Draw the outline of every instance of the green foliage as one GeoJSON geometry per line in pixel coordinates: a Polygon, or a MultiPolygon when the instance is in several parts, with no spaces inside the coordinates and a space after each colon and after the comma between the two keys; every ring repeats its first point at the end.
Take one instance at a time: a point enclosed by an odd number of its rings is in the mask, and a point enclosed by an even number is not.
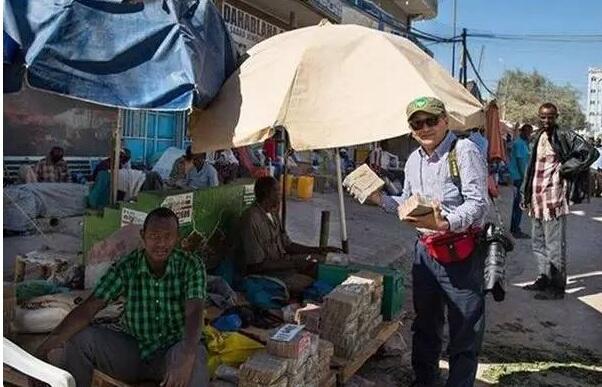
{"type": "Polygon", "coordinates": [[[559,126],[563,128],[577,130],[583,129],[586,125],[585,117],[579,105],[579,91],[570,85],[560,86],[556,85],[536,71],[532,73],[526,73],[519,70],[509,70],[504,73],[497,86],[498,101],[505,111],[505,119],[514,122],[529,123],[539,126],[538,113],[539,106],[546,102],[551,102],[558,106],[560,115],[558,121],[559,126]]]}

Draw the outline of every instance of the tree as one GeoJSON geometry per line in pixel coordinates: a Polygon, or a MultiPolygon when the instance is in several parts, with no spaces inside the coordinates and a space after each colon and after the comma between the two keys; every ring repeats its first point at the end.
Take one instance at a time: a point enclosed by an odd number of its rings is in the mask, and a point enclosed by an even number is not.
{"type": "Polygon", "coordinates": [[[560,113],[558,123],[561,128],[580,130],[586,127],[586,119],[579,105],[579,91],[570,85],[558,86],[536,71],[532,73],[526,73],[519,70],[509,70],[504,73],[497,86],[497,97],[505,114],[504,119],[511,121],[539,125],[538,109],[544,102],[553,102],[558,108],[560,113]]]}

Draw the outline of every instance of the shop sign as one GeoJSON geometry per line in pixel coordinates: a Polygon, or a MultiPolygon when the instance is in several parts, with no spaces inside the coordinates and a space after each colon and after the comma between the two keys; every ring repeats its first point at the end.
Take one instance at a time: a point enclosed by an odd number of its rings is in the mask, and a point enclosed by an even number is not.
{"type": "Polygon", "coordinates": [[[314,7],[322,10],[331,15],[335,19],[340,22],[342,17],[343,7],[342,0],[310,0],[310,2],[314,7]]]}
{"type": "Polygon", "coordinates": [[[233,38],[241,51],[245,51],[261,41],[284,31],[284,29],[278,27],[252,14],[242,10],[226,2],[223,2],[222,13],[223,18],[233,38]]]}
{"type": "Polygon", "coordinates": [[[143,225],[146,217],[147,213],[123,207],[121,214],[121,227],[132,224],[137,225],[143,225]]]}
{"type": "Polygon", "coordinates": [[[171,209],[175,213],[179,220],[179,224],[182,225],[187,224],[192,222],[193,212],[193,192],[183,194],[175,195],[166,197],[160,207],[165,207],[171,209]]]}

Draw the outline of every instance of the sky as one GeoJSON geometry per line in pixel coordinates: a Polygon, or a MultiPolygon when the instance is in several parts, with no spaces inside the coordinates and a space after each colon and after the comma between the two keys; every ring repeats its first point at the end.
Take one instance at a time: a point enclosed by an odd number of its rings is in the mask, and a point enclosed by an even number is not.
{"type": "MultiPolygon", "coordinates": [[[[562,35],[593,34],[602,35],[602,0],[457,0],[457,35],[461,34],[462,28],[467,28],[469,32],[508,34],[546,34],[562,35]]],[[[498,80],[505,70],[518,69],[529,72],[536,70],[558,85],[570,84],[580,91],[582,109],[586,105],[587,73],[589,67],[602,67],[602,39],[592,43],[574,42],[567,43],[494,40],[468,37],[468,49],[476,67],[483,48],[483,57],[480,68],[481,76],[490,89],[494,91],[498,80]]],[[[413,27],[435,35],[449,37],[453,35],[453,0],[439,0],[438,17],[429,21],[414,22],[413,27]]],[[[451,70],[452,56],[452,45],[426,43],[427,47],[434,52],[436,60],[446,68],[451,70]]],[[[461,54],[461,45],[456,45],[456,78],[461,54]]],[[[475,78],[469,68],[468,79],[475,78]]],[[[489,97],[488,93],[481,87],[484,97],[489,97]]]]}

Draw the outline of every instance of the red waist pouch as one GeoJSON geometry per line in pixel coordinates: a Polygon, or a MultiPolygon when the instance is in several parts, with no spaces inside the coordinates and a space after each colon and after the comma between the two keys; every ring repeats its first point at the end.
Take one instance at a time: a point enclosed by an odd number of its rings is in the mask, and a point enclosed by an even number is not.
{"type": "Polygon", "coordinates": [[[480,232],[478,229],[472,229],[459,233],[454,233],[450,232],[442,234],[426,235],[420,237],[420,241],[426,248],[428,254],[433,258],[439,262],[445,264],[464,261],[470,257],[477,246],[480,232]]]}

